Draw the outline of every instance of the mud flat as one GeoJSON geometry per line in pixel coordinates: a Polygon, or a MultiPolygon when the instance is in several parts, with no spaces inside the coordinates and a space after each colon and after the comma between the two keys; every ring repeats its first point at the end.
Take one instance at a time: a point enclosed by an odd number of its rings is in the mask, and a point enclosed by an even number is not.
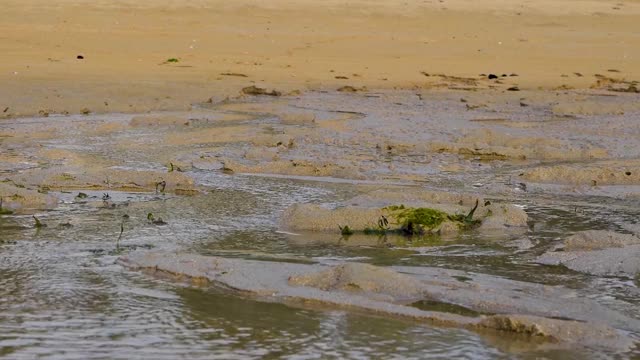
{"type": "MultiPolygon", "coordinates": [[[[494,89],[477,92],[450,91],[379,91],[346,95],[337,91],[325,92],[310,91],[292,96],[253,96],[234,92],[226,100],[200,103],[189,110],[143,114],[59,116],[45,118],[8,120],[0,125],[0,169],[8,180],[22,186],[79,189],[83,187],[127,189],[142,191],[155,190],[155,183],[166,181],[166,191],[191,191],[194,185],[185,171],[202,169],[238,175],[251,174],[340,179],[388,184],[423,185],[444,190],[454,187],[464,193],[480,193],[484,198],[526,195],[528,189],[538,189],[542,192],[570,190],[596,194],[605,186],[622,186],[631,197],[637,192],[640,129],[634,120],[635,113],[583,115],[559,118],[552,112],[557,102],[570,103],[586,101],[605,107],[633,103],[636,95],[626,93],[604,96],[592,90],[570,91],[555,93],[543,91],[500,92],[494,89]]],[[[484,211],[484,202],[478,211],[484,211]]]]}
{"type": "Polygon", "coordinates": [[[431,268],[382,268],[364,264],[348,263],[328,268],[324,266],[266,262],[182,254],[148,252],[124,256],[118,261],[127,267],[192,282],[201,285],[210,284],[265,301],[283,302],[300,306],[319,304],[358,309],[383,315],[404,317],[445,326],[462,327],[478,331],[487,329],[516,333],[563,344],[611,347],[620,350],[629,349],[634,343],[615,329],[638,330],[640,322],[602,308],[589,300],[575,298],[568,289],[522,283],[483,275],[431,268]],[[443,303],[465,307],[474,317],[419,309],[420,301],[443,303]],[[492,313],[495,315],[480,315],[480,313],[492,313]]]}

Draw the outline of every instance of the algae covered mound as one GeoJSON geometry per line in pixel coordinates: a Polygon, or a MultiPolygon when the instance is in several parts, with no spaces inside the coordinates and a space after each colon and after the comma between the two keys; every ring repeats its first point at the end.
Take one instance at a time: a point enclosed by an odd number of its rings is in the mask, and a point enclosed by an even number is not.
{"type": "Polygon", "coordinates": [[[459,220],[459,215],[452,215],[438,209],[423,207],[414,208],[401,205],[382,208],[345,207],[329,209],[313,204],[296,204],[287,209],[283,218],[284,226],[292,230],[329,231],[339,231],[344,235],[350,235],[358,233],[381,235],[391,233],[410,235],[423,235],[429,233],[448,233],[460,230],[465,227],[465,223],[459,220]]]}
{"type": "Polygon", "coordinates": [[[522,228],[526,226],[528,218],[525,211],[516,206],[508,204],[493,204],[480,196],[412,190],[405,193],[377,191],[356,197],[333,208],[329,208],[314,204],[295,204],[286,210],[282,219],[282,226],[293,231],[312,231],[335,232],[341,231],[344,236],[359,233],[381,235],[392,233],[410,236],[432,234],[454,234],[460,231],[476,228],[480,230],[491,230],[512,227],[522,228]],[[396,203],[402,201],[401,205],[396,203]]]}
{"type": "MultiPolygon", "coordinates": [[[[439,232],[448,228],[455,229],[456,227],[461,230],[477,226],[482,222],[477,219],[472,219],[480,201],[476,199],[476,204],[467,215],[458,214],[452,215],[436,209],[424,207],[412,208],[408,208],[403,205],[396,206],[396,205],[382,209],[389,212],[389,216],[394,220],[398,231],[405,235],[421,235],[426,233],[439,232]]],[[[388,228],[390,223],[386,217],[382,216],[378,221],[378,231],[393,230],[388,228]]],[[[369,229],[365,229],[365,232],[372,231],[369,229]]]]}

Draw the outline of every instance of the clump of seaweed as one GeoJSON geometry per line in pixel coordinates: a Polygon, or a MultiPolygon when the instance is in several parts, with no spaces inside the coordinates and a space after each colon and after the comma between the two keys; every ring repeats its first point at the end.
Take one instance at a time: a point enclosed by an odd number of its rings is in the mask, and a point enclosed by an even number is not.
{"type": "Polygon", "coordinates": [[[481,220],[473,218],[474,214],[477,209],[480,201],[476,200],[475,205],[466,215],[462,214],[451,215],[439,210],[428,208],[406,208],[404,205],[387,207],[386,210],[390,211],[400,226],[400,230],[403,234],[408,236],[417,235],[423,235],[426,233],[430,233],[437,229],[443,222],[448,221],[456,223],[462,229],[470,229],[480,224],[481,220]]]}
{"type": "MultiPolygon", "coordinates": [[[[400,234],[408,237],[430,235],[439,233],[440,228],[443,223],[448,222],[454,223],[462,230],[472,229],[482,223],[480,219],[474,219],[474,215],[479,205],[479,200],[476,200],[474,207],[466,214],[449,214],[443,211],[435,209],[419,207],[419,208],[406,207],[403,205],[394,205],[383,208],[387,215],[381,215],[378,219],[376,223],[372,223],[362,230],[365,235],[373,235],[384,236],[390,233],[400,234]],[[393,223],[389,222],[389,218],[394,219],[393,223]],[[391,227],[392,223],[396,227],[391,227]]],[[[355,231],[348,226],[342,226],[338,225],[342,235],[353,235],[355,231]]]]}
{"type": "Polygon", "coordinates": [[[445,221],[449,219],[449,215],[442,211],[429,208],[407,208],[403,205],[398,206],[394,205],[384,209],[391,212],[392,216],[396,219],[397,223],[400,227],[400,232],[405,235],[409,236],[416,235],[423,235],[427,232],[431,232],[441,225],[445,221]]]}

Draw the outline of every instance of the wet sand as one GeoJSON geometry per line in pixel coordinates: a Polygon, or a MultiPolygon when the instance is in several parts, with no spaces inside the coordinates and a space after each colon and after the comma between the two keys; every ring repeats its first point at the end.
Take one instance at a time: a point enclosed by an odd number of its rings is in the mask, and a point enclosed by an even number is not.
{"type": "Polygon", "coordinates": [[[195,104],[192,110],[138,114],[69,115],[5,120],[0,125],[0,170],[5,175],[0,195],[21,201],[5,201],[5,207],[26,212],[52,207],[51,199],[42,195],[49,190],[95,189],[152,192],[163,182],[166,192],[195,195],[200,190],[189,172],[210,171],[233,175],[248,174],[347,182],[374,186],[417,186],[447,191],[454,190],[507,199],[563,194],[578,196],[606,196],[626,203],[640,198],[640,128],[636,120],[636,94],[582,90],[555,92],[528,91],[508,92],[499,97],[480,91],[426,91],[389,90],[352,93],[310,91],[294,96],[237,96],[223,101],[195,104]],[[585,104],[600,109],[603,113],[584,111],[585,104]],[[609,112],[603,110],[624,108],[628,111],[609,112]],[[33,200],[22,192],[33,191],[33,200]]]}

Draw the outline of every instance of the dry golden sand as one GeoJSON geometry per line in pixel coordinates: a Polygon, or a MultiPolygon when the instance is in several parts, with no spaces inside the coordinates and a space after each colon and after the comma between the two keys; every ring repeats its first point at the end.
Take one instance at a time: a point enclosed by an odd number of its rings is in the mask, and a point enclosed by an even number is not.
{"type": "Polygon", "coordinates": [[[246,1],[158,0],[151,1],[3,0],[0,27],[0,117],[45,113],[116,112],[140,112],[148,110],[178,110],[211,97],[235,95],[241,87],[256,84],[285,91],[341,87],[394,88],[433,87],[444,81],[466,85],[477,82],[480,73],[519,74],[498,84],[480,81],[482,86],[533,88],[587,88],[596,82],[595,73],[619,79],[640,80],[640,0],[538,0],[526,2],[491,0],[398,1],[394,0],[321,1],[297,0],[246,1]],[[179,58],[179,63],[163,63],[170,58],[179,58]],[[471,79],[444,78],[440,74],[471,79]]]}

